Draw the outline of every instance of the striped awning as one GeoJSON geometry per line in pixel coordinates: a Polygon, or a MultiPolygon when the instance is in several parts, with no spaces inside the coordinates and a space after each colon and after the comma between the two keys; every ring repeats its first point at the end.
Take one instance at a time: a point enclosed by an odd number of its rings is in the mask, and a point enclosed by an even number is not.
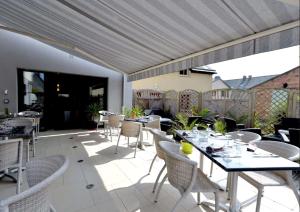
{"type": "Polygon", "coordinates": [[[190,68],[214,63],[268,51],[299,45],[299,1],[287,0],[160,0],[0,0],[0,28],[10,30],[27,35],[76,55],[112,69],[128,74],[129,81],[137,80],[190,68]]]}

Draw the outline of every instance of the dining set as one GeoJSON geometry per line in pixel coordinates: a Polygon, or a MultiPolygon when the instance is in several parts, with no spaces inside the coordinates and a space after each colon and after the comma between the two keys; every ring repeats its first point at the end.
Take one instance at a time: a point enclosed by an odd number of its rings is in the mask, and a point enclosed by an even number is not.
{"type": "Polygon", "coordinates": [[[127,143],[129,147],[130,138],[135,138],[135,148],[134,157],[136,157],[137,148],[144,150],[144,137],[143,132],[146,132],[147,137],[151,129],[160,129],[161,123],[163,121],[169,121],[165,118],[162,118],[157,115],[150,115],[137,118],[130,118],[123,115],[110,112],[106,111],[99,111],[99,115],[100,114],[97,126],[97,131],[99,130],[98,126],[103,125],[103,132],[106,138],[109,134],[111,142],[113,140],[112,136],[115,130],[118,136],[117,143],[115,151],[116,155],[118,152],[118,148],[121,136],[127,137],[127,143]]]}
{"type": "Polygon", "coordinates": [[[178,206],[186,197],[191,192],[197,192],[197,203],[209,206],[214,206],[216,212],[220,209],[233,212],[238,211],[256,200],[256,212],[260,211],[261,202],[265,186],[288,186],[294,193],[299,204],[299,197],[298,190],[291,176],[293,170],[300,170],[299,164],[293,161],[299,160],[300,156],[300,149],[295,146],[281,142],[261,140],[261,136],[253,132],[241,131],[230,132],[223,135],[210,130],[176,130],[176,134],[181,140],[181,144],[173,139],[167,137],[166,133],[157,129],[151,129],[155,142],[156,154],[152,161],[149,170],[149,175],[157,157],[165,162],[156,179],[153,189],[155,196],[154,201],[157,202],[161,188],[166,180],[180,192],[181,196],[171,211],[175,211],[178,206]],[[238,202],[238,177],[242,178],[257,189],[257,195],[243,202],[238,202]],[[213,170],[215,164],[227,173],[227,184],[225,188],[212,180],[213,170]],[[183,143],[188,143],[200,153],[200,159],[196,161],[183,151],[183,143]],[[215,194],[215,202],[206,201],[200,202],[200,192],[207,192],[215,194]],[[204,157],[211,163],[210,175],[204,173],[204,157]],[[228,203],[220,203],[220,192],[227,191],[228,203]],[[160,181],[166,169],[168,171],[160,181]]]}

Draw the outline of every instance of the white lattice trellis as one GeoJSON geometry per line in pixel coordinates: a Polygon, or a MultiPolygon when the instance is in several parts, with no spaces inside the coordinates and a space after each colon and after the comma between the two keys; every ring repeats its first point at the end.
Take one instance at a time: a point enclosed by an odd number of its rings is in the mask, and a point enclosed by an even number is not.
{"type": "Polygon", "coordinates": [[[179,112],[184,113],[188,115],[192,115],[192,113],[191,111],[194,106],[198,108],[200,107],[201,103],[201,98],[200,100],[201,95],[200,93],[194,90],[188,89],[187,90],[181,91],[179,94],[179,112]]]}

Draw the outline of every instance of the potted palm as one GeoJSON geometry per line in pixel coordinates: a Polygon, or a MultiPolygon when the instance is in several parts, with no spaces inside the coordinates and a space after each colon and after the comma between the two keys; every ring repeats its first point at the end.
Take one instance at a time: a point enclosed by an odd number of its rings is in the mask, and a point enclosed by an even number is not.
{"type": "Polygon", "coordinates": [[[88,105],[87,110],[88,115],[89,119],[88,124],[88,128],[95,128],[97,125],[98,119],[100,114],[99,113],[100,110],[102,110],[102,108],[100,104],[98,103],[92,103],[88,105]]]}

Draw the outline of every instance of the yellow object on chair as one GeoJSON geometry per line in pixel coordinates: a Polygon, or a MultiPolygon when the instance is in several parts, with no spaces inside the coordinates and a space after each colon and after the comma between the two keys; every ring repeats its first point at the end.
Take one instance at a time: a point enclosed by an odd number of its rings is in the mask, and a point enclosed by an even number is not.
{"type": "Polygon", "coordinates": [[[192,143],[191,145],[190,143],[183,141],[181,141],[181,149],[184,154],[191,154],[193,149],[192,143]]]}

